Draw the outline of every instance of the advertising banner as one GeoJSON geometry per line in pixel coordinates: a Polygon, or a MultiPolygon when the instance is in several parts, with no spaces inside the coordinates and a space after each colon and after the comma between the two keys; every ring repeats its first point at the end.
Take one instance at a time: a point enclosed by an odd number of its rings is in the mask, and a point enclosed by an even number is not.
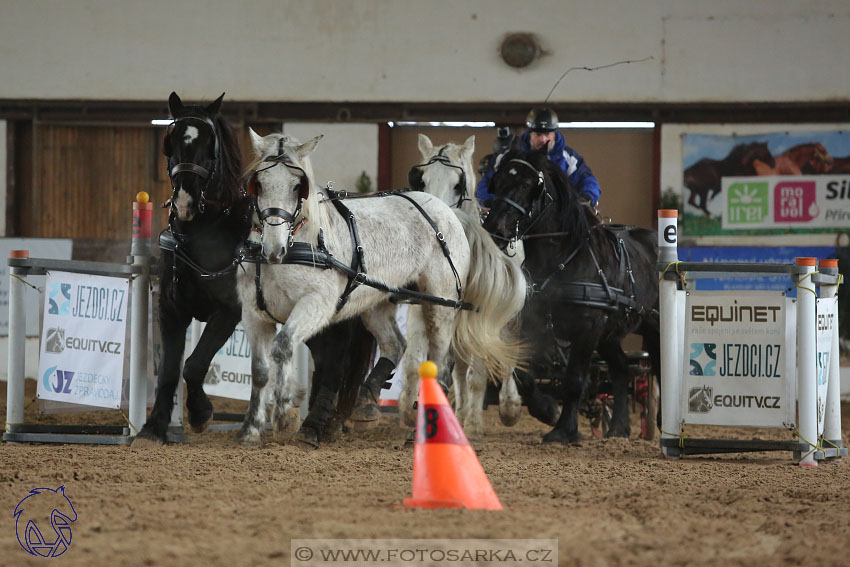
{"type": "Polygon", "coordinates": [[[119,408],[121,403],[123,378],[129,281],[125,278],[116,278],[61,272],[48,272],[46,280],[44,314],[37,386],[37,398],[108,408],[119,408]]]}
{"type": "MultiPolygon", "coordinates": [[[[252,384],[251,379],[251,348],[244,328],[240,322],[226,343],[215,355],[210,365],[204,381],[204,391],[209,395],[241,400],[250,400],[252,384]]],[[[187,350],[195,345],[187,344],[187,350]]]]}
{"type": "Polygon", "coordinates": [[[837,298],[817,298],[817,336],[816,340],[817,356],[817,408],[818,434],[823,435],[826,406],[826,401],[829,377],[829,370],[832,346],[833,333],[837,331],[837,298]]]}
{"type": "Polygon", "coordinates": [[[804,233],[828,233],[847,226],[850,221],[850,132],[843,130],[777,131],[739,135],[730,128],[728,134],[686,133],[682,135],[682,206],[684,235],[691,236],[804,233]]]}
{"type": "Polygon", "coordinates": [[[684,354],[683,359],[682,415],[685,422],[693,424],[768,427],[783,427],[796,421],[795,358],[794,309],[790,308],[791,300],[781,293],[748,291],[728,292],[696,292],[688,292],[686,301],[684,354]]]}

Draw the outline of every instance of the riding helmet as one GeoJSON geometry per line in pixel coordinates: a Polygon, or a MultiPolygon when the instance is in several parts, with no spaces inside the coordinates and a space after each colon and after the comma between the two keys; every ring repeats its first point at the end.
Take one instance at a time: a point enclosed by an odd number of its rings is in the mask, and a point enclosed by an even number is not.
{"type": "Polygon", "coordinates": [[[530,111],[526,119],[526,125],[529,130],[533,132],[548,132],[555,131],[558,127],[558,116],[554,111],[548,108],[535,108],[530,111]]]}

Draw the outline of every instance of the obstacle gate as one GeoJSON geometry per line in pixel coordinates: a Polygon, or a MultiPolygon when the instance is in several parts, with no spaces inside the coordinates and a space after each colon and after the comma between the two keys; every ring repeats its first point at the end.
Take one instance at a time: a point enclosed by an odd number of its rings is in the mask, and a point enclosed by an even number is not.
{"type": "Polygon", "coordinates": [[[677,248],[677,212],[673,210],[660,210],[658,220],[658,257],[661,352],[662,453],[670,458],[693,454],[789,450],[802,466],[815,466],[818,461],[848,455],[841,439],[841,421],[838,342],[837,289],[841,281],[836,260],[821,260],[817,270],[815,258],[797,258],[795,264],[679,262],[677,248]],[[778,292],[697,292],[688,290],[688,281],[701,278],[778,276],[787,275],[790,288],[797,288],[796,300],[778,292]],[[767,440],[700,439],[686,435],[686,425],[712,425],[746,427],[780,427],[788,430],[796,440],[767,440]]]}

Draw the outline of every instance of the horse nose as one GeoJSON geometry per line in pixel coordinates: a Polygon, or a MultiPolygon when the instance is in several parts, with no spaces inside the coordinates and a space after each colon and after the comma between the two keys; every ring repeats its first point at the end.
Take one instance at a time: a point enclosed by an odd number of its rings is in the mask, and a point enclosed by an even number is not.
{"type": "Polygon", "coordinates": [[[271,264],[279,264],[283,263],[284,258],[286,254],[286,249],[282,246],[266,253],[267,261],[271,264]]]}

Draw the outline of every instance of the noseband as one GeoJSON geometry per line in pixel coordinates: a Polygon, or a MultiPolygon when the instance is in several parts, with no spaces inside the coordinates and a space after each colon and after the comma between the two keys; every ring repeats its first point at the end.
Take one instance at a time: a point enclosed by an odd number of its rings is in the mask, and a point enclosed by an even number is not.
{"type": "Polygon", "coordinates": [[[297,166],[285,152],[283,146],[283,138],[279,142],[278,155],[265,157],[263,162],[270,162],[270,165],[254,171],[248,186],[247,194],[254,198],[254,206],[261,224],[278,227],[288,222],[293,227],[291,236],[296,231],[295,222],[301,211],[303,199],[306,199],[309,193],[309,181],[306,173],[301,167],[297,166]],[[291,212],[277,207],[269,207],[260,211],[257,199],[258,194],[256,186],[257,182],[256,177],[257,173],[273,168],[278,165],[283,165],[289,169],[299,171],[302,175],[302,179],[293,190],[299,192],[295,210],[291,212]],[[273,222],[269,221],[273,218],[280,219],[273,222]]]}
{"type": "Polygon", "coordinates": [[[412,189],[421,191],[424,190],[424,184],[422,180],[422,173],[418,170],[436,163],[440,164],[447,167],[454,168],[459,170],[459,180],[453,189],[459,196],[457,203],[452,206],[459,209],[464,201],[470,200],[467,196],[466,177],[463,168],[452,163],[447,156],[442,153],[446,150],[444,145],[430,160],[424,163],[413,166],[410,170],[408,176],[408,180],[412,189]]]}
{"type": "Polygon", "coordinates": [[[508,160],[507,164],[516,163],[531,169],[537,176],[537,186],[541,188],[540,196],[533,201],[528,209],[507,196],[498,196],[494,197],[494,201],[501,201],[520,212],[522,216],[527,217],[530,221],[527,227],[520,233],[518,220],[516,228],[515,234],[511,239],[495,235],[494,236],[509,242],[526,238],[530,230],[536,223],[540,219],[540,215],[554,200],[546,183],[544,173],[525,160],[515,159],[508,160]]]}
{"type": "Polygon", "coordinates": [[[218,171],[221,160],[220,145],[218,130],[215,124],[209,117],[203,116],[183,116],[185,117],[175,118],[170,127],[168,135],[169,137],[174,126],[180,122],[192,120],[204,123],[212,130],[214,142],[214,161],[212,170],[193,162],[181,162],[168,166],[168,175],[172,185],[172,203],[176,201],[176,196],[177,186],[175,182],[176,175],[183,173],[191,173],[197,175],[205,180],[200,192],[200,199],[198,205],[198,209],[200,213],[204,214],[207,200],[205,196],[206,191],[218,171]]]}

